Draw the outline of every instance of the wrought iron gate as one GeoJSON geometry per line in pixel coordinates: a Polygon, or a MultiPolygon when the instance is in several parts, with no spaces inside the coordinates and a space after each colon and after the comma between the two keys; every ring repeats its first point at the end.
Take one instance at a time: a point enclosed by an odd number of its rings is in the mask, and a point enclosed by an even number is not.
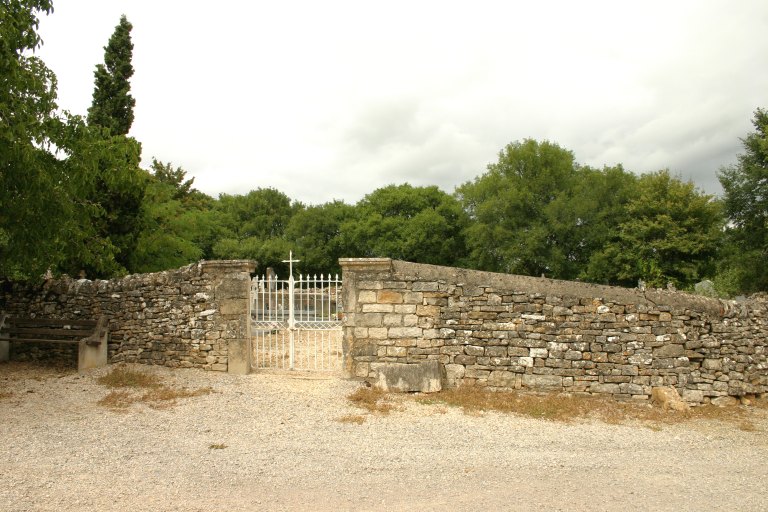
{"type": "Polygon", "coordinates": [[[252,313],[253,359],[255,369],[276,369],[318,371],[340,371],[342,362],[341,281],[337,275],[300,276],[295,280],[292,274],[292,263],[297,261],[290,256],[291,272],[288,279],[279,279],[277,275],[263,275],[252,280],[252,313]]]}

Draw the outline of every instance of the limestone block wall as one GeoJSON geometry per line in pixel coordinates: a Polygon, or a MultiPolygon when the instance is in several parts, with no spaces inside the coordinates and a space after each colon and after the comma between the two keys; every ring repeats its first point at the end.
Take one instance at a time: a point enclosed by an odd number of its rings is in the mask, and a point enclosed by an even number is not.
{"type": "MultiPolygon", "coordinates": [[[[91,281],[66,278],[53,280],[34,286],[3,282],[0,288],[0,310],[12,315],[72,319],[108,316],[110,329],[109,362],[131,362],[179,367],[195,367],[207,370],[247,373],[250,369],[250,276],[256,265],[253,261],[228,260],[224,261],[204,261],[175,270],[149,274],[131,275],[120,279],[91,281]]],[[[76,347],[21,343],[11,344],[11,359],[31,359],[49,357],[76,357],[76,347]]]]}
{"type": "Polygon", "coordinates": [[[384,365],[395,363],[415,364],[429,359],[440,362],[445,386],[471,384],[502,389],[529,389],[608,394],[620,399],[649,399],[654,386],[673,385],[689,403],[705,403],[716,397],[765,393],[768,389],[768,362],[766,352],[768,341],[767,299],[755,297],[743,303],[706,298],[678,292],[655,290],[648,291],[432,266],[385,259],[342,259],[346,323],[344,329],[345,367],[347,375],[375,382],[384,365]]]}

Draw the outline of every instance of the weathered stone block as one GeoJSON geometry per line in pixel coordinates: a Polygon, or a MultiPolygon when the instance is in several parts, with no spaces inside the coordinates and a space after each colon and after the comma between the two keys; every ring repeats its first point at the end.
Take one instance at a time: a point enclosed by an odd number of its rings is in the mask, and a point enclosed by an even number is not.
{"type": "Polygon", "coordinates": [[[668,344],[663,346],[653,349],[653,356],[656,358],[671,358],[684,356],[685,352],[685,347],[681,344],[668,344]]]}
{"type": "Polygon", "coordinates": [[[644,390],[642,385],[631,383],[620,383],[619,386],[620,393],[634,395],[639,395],[644,394],[644,390]]]}
{"type": "Polygon", "coordinates": [[[353,357],[366,356],[373,356],[377,355],[378,351],[378,345],[370,343],[366,343],[354,346],[350,352],[353,357]]]}
{"type": "Polygon", "coordinates": [[[403,325],[403,315],[397,314],[391,313],[393,314],[385,314],[383,320],[383,325],[389,327],[397,327],[403,325]]]}
{"type": "Polygon", "coordinates": [[[464,378],[465,372],[465,366],[458,364],[446,364],[445,367],[446,375],[446,379],[448,386],[456,386],[460,380],[464,378]]]}
{"type": "Polygon", "coordinates": [[[376,303],[372,304],[361,304],[361,311],[364,313],[392,313],[394,310],[394,306],[390,304],[381,304],[376,303]]]}
{"type": "Polygon", "coordinates": [[[572,350],[568,350],[563,357],[567,360],[578,360],[582,359],[583,355],[581,352],[572,350]]]}
{"type": "Polygon", "coordinates": [[[224,316],[229,316],[246,315],[248,311],[248,304],[247,300],[225,300],[220,302],[220,314],[224,316]]]}
{"type": "Polygon", "coordinates": [[[498,370],[496,371],[491,371],[491,372],[488,378],[488,386],[498,387],[509,388],[511,389],[515,387],[515,380],[517,374],[509,371],[498,370]]]}
{"type": "Polygon", "coordinates": [[[421,337],[422,333],[422,329],[418,327],[390,327],[388,330],[388,337],[393,338],[414,338],[421,337]]]}
{"type": "Polygon", "coordinates": [[[379,303],[384,304],[403,304],[403,295],[401,292],[390,290],[381,290],[377,292],[377,299],[379,303]]]}
{"type": "Polygon", "coordinates": [[[386,351],[386,355],[390,357],[398,357],[398,358],[407,356],[407,347],[389,346],[386,351]]]}
{"type": "Polygon", "coordinates": [[[522,377],[522,386],[527,388],[547,390],[557,389],[561,389],[563,385],[563,377],[555,375],[540,375],[524,374],[522,377]]]}
{"type": "Polygon", "coordinates": [[[409,291],[405,291],[407,292],[403,292],[403,303],[409,305],[418,305],[422,304],[423,300],[423,293],[419,292],[409,291]]]}
{"type": "Polygon", "coordinates": [[[704,359],[701,366],[705,369],[713,371],[718,371],[722,370],[722,359],[713,359],[704,359]]]}
{"type": "Polygon", "coordinates": [[[687,389],[683,389],[682,394],[682,398],[685,402],[694,403],[699,403],[703,402],[704,398],[704,394],[702,390],[687,389]]]}
{"type": "Polygon", "coordinates": [[[375,374],[374,385],[385,391],[408,392],[423,392],[427,393],[440,391],[442,387],[442,374],[440,365],[437,361],[428,360],[418,363],[371,363],[370,368],[375,374]]]}
{"type": "Polygon", "coordinates": [[[368,378],[370,371],[370,363],[364,362],[359,362],[354,365],[354,376],[358,378],[368,378]]]}
{"type": "Polygon", "coordinates": [[[469,345],[463,348],[466,355],[473,356],[483,356],[485,352],[485,349],[481,346],[477,346],[469,345]]]}
{"type": "Polygon", "coordinates": [[[439,287],[437,282],[414,282],[411,288],[412,292],[438,291],[439,287]]]}
{"type": "Polygon", "coordinates": [[[715,398],[711,399],[711,404],[720,407],[731,407],[735,406],[739,404],[739,400],[737,398],[729,396],[722,396],[715,398]]]}
{"type": "Polygon", "coordinates": [[[364,313],[356,315],[356,325],[362,327],[381,327],[383,322],[383,313],[364,313]]]}
{"type": "Polygon", "coordinates": [[[402,315],[402,325],[406,327],[411,327],[416,326],[423,327],[419,325],[418,324],[419,318],[417,315],[413,314],[402,315]]]}
{"type": "Polygon", "coordinates": [[[590,385],[589,390],[592,393],[598,393],[613,394],[620,393],[620,385],[616,383],[603,383],[595,382],[590,385]]]}
{"type": "Polygon", "coordinates": [[[357,301],[361,304],[371,304],[377,302],[377,295],[375,291],[369,290],[361,290],[358,295],[357,301]]]}

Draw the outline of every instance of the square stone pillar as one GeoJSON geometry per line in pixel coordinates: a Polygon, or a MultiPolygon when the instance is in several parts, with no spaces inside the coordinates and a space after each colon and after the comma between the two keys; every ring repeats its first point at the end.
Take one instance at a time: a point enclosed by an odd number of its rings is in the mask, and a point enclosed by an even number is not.
{"type": "Polygon", "coordinates": [[[214,316],[223,327],[223,337],[227,344],[227,372],[237,374],[246,374],[251,372],[252,347],[251,334],[251,300],[250,295],[251,275],[255,270],[257,262],[250,260],[220,260],[202,262],[202,271],[210,275],[214,284],[214,300],[218,307],[218,315],[214,316]]]}
{"type": "Polygon", "coordinates": [[[365,339],[358,342],[355,332],[361,310],[358,303],[359,283],[364,282],[378,282],[390,275],[392,271],[392,260],[388,258],[340,258],[339,262],[343,275],[343,300],[344,314],[342,347],[343,355],[343,372],[347,378],[360,377],[360,375],[356,375],[355,362],[356,351],[358,351],[357,345],[365,343],[365,339]]]}

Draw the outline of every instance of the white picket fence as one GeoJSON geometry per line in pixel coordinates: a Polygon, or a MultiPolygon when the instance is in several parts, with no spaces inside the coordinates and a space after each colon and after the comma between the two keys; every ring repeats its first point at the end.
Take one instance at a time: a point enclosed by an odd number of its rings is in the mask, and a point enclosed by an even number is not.
{"type": "Polygon", "coordinates": [[[287,279],[279,279],[275,274],[253,278],[251,287],[252,307],[253,359],[255,369],[277,369],[332,372],[341,370],[342,358],[342,314],[341,293],[342,281],[338,276],[322,275],[300,276],[295,280],[292,275],[287,279]]]}

